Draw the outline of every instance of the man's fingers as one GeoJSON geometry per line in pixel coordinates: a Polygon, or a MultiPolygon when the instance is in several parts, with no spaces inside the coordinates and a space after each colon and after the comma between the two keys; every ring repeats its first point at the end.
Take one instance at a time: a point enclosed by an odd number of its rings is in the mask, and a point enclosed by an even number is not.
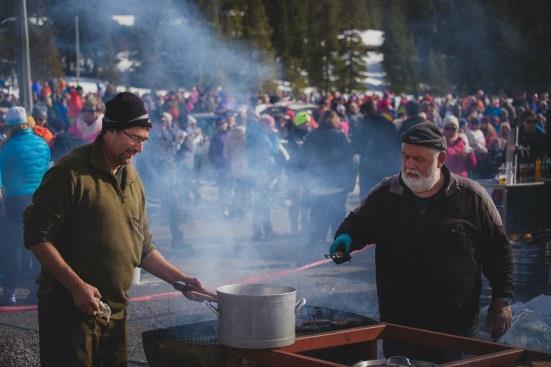
{"type": "Polygon", "coordinates": [[[501,321],[497,321],[499,322],[495,322],[492,328],[491,334],[493,339],[497,339],[503,335],[507,329],[505,326],[505,322],[501,321]]]}
{"type": "Polygon", "coordinates": [[[101,294],[98,289],[94,287],[93,290],[94,288],[94,297],[98,299],[101,299],[102,298],[101,294]]]}
{"type": "Polygon", "coordinates": [[[491,334],[492,338],[496,339],[500,337],[510,328],[511,324],[511,319],[508,315],[505,315],[496,317],[492,325],[491,326],[491,334]]]}

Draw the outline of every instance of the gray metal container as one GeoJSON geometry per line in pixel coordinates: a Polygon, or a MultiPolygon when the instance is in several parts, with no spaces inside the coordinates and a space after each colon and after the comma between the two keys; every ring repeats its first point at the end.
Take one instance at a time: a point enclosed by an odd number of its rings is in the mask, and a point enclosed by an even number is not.
{"type": "Polygon", "coordinates": [[[218,342],[223,345],[237,348],[260,349],[281,347],[293,344],[295,340],[295,314],[305,303],[304,298],[297,302],[296,297],[296,288],[263,284],[234,284],[217,287],[218,342]]]}
{"type": "Polygon", "coordinates": [[[545,247],[543,244],[534,242],[513,242],[512,247],[515,269],[514,273],[515,291],[515,300],[526,301],[538,295],[543,293],[546,281],[545,260],[545,247]]]}

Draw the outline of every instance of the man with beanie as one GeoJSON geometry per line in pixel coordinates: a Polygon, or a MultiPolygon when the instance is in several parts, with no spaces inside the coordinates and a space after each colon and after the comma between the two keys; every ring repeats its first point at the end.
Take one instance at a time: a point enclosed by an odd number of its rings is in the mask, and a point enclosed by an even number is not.
{"type": "MultiPolygon", "coordinates": [[[[380,316],[381,321],[470,337],[477,335],[482,270],[492,286],[492,302],[488,311],[488,320],[493,338],[499,337],[509,328],[511,321],[510,303],[513,293],[513,274],[512,251],[497,210],[485,189],[475,182],[451,173],[444,164],[446,156],[446,141],[435,125],[423,123],[415,126],[402,135],[402,168],[400,174],[383,179],[369,194],[360,207],[348,215],[337,231],[330,252],[338,265],[350,259],[350,252],[371,243],[376,244],[376,274],[380,316]]],[[[462,358],[456,353],[430,349],[385,339],[384,350],[386,356],[400,355],[419,360],[441,363],[462,358]]]]}
{"type": "Polygon", "coordinates": [[[191,289],[205,290],[200,281],[185,274],[170,263],[156,250],[148,227],[143,186],[137,173],[130,163],[133,157],[142,151],[145,143],[148,139],[151,122],[140,98],[124,91],[108,102],[101,132],[93,143],[78,148],[64,156],[47,172],[30,205],[24,213],[24,230],[25,244],[41,262],[43,270],[39,278],[38,307],[40,354],[41,366],[126,366],[128,353],[126,309],[134,269],[138,266],[172,284],[177,281],[184,281],[191,289]]]}

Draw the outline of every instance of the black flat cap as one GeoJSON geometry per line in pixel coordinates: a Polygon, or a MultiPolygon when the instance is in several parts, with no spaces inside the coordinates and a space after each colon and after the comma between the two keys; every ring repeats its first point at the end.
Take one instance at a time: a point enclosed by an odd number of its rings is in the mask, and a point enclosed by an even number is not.
{"type": "Polygon", "coordinates": [[[446,141],[438,128],[434,124],[430,123],[420,123],[422,124],[417,124],[401,135],[401,141],[408,144],[417,145],[440,150],[445,151],[447,147],[446,141]]]}
{"type": "Polygon", "coordinates": [[[102,122],[102,130],[113,129],[121,130],[137,126],[139,126],[151,128],[152,126],[150,119],[143,102],[138,96],[128,92],[122,92],[106,103],[106,110],[102,122]]]}

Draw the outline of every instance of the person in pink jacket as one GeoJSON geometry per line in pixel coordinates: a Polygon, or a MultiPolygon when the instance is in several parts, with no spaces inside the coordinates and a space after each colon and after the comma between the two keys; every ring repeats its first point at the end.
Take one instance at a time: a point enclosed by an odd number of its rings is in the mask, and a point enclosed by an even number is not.
{"type": "Polygon", "coordinates": [[[81,140],[92,143],[102,130],[102,120],[105,109],[103,102],[99,98],[94,95],[88,95],[85,101],[82,109],[75,122],[68,131],[68,133],[81,140]]]}
{"type": "Polygon", "coordinates": [[[459,124],[458,120],[455,116],[451,115],[444,118],[443,129],[443,134],[446,139],[447,146],[445,164],[450,170],[452,172],[463,177],[469,177],[469,170],[475,167],[477,162],[476,158],[466,140],[459,135],[459,124]]]}

